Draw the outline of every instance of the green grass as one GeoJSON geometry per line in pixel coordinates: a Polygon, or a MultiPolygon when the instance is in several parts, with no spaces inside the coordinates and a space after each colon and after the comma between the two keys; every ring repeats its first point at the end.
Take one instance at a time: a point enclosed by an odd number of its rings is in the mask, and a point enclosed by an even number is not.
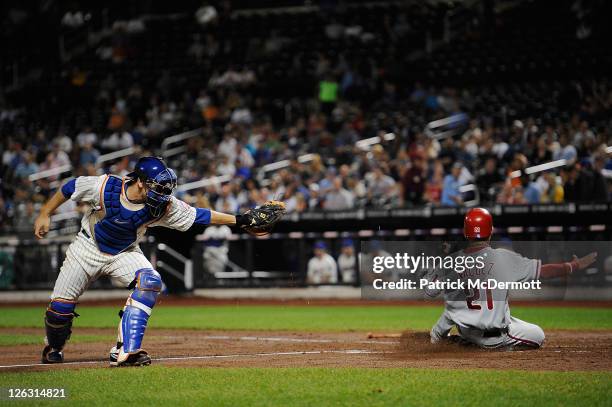
{"type": "MultiPolygon", "coordinates": [[[[26,345],[35,344],[43,344],[44,332],[42,328],[39,334],[0,334],[0,346],[26,345]]],[[[112,341],[115,336],[113,335],[94,335],[80,334],[75,336],[69,341],[72,343],[84,343],[93,342],[112,341]]]]}
{"type": "MultiPolygon", "coordinates": [[[[45,372],[0,374],[1,387],[67,388],[67,400],[57,400],[63,405],[113,406],[126,404],[137,399],[139,405],[162,405],[183,406],[206,405],[261,405],[297,406],[336,405],[366,406],[389,405],[485,405],[504,406],[530,405],[539,406],[586,405],[590,406],[607,405],[612,397],[612,374],[608,372],[531,372],[475,370],[360,369],[352,368],[304,368],[300,369],[272,368],[243,369],[237,368],[186,368],[154,366],[140,369],[104,369],[52,370],[45,372]]],[[[44,400],[40,404],[50,404],[44,400]]]]}
{"type": "MultiPolygon", "coordinates": [[[[156,306],[149,325],[154,328],[175,328],[198,329],[240,330],[343,331],[358,331],[381,330],[398,331],[406,329],[429,330],[442,312],[442,306],[421,306],[417,307],[403,306],[290,306],[277,305],[273,306],[250,305],[246,306],[205,306],[183,307],[165,306],[156,306]]],[[[612,329],[612,310],[603,308],[541,307],[512,307],[512,314],[517,317],[539,325],[545,329],[612,329]]],[[[103,328],[116,327],[118,323],[117,308],[111,307],[95,307],[79,306],[78,311],[81,316],[75,320],[75,327],[88,327],[103,328]]],[[[0,327],[41,327],[44,308],[3,308],[0,317],[0,327]]]]}
{"type": "MultiPolygon", "coordinates": [[[[137,399],[139,405],[167,405],[178,406],[209,405],[278,405],[282,406],[343,405],[359,406],[398,405],[535,405],[539,406],[608,405],[612,395],[612,372],[536,372],[483,370],[324,368],[189,368],[154,365],[148,368],[129,369],[87,368],[75,370],[52,369],[36,372],[0,371],[0,401],[9,387],[34,388],[67,388],[67,400],[37,400],[37,404],[105,406],[125,405],[137,399]]],[[[180,328],[234,330],[355,331],[399,331],[405,329],[429,330],[443,310],[440,306],[411,307],[407,306],[214,306],[176,307],[161,305],[155,309],[151,322],[152,328],[180,328]]],[[[539,307],[512,307],[512,313],[517,317],[540,325],[545,329],[612,329],[612,311],[602,308],[539,307]]],[[[75,327],[84,327],[115,328],[118,322],[117,308],[79,306],[75,327]]],[[[0,327],[40,327],[42,336],[42,308],[3,308],[0,314],[0,327]]],[[[22,343],[41,343],[40,335],[4,333],[0,334],[0,346],[22,343]]],[[[110,340],[111,336],[77,334],[74,339],[82,342],[110,340]]],[[[19,405],[32,404],[27,401],[19,405]]]]}

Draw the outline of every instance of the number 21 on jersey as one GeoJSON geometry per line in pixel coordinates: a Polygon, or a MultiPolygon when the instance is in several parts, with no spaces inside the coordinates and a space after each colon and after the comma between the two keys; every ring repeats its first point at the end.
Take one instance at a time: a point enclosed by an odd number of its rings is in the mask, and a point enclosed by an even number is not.
{"type": "MultiPolygon", "coordinates": [[[[466,301],[468,309],[475,310],[481,310],[481,305],[477,303],[473,303],[480,299],[480,289],[465,288],[464,292],[466,296],[466,301]]],[[[487,309],[492,311],[493,307],[493,303],[492,294],[491,290],[488,288],[484,290],[486,294],[487,309]]]]}

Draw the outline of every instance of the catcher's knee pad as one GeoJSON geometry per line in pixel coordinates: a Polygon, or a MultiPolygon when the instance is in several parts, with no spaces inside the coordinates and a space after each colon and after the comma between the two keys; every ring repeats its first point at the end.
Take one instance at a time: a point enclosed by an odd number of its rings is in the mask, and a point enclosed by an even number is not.
{"type": "Polygon", "coordinates": [[[75,313],[76,302],[58,298],[54,298],[49,304],[46,311],[45,318],[46,339],[49,346],[56,349],[61,350],[70,337],[73,318],[79,315],[75,313]]]}
{"type": "Polygon", "coordinates": [[[119,329],[118,348],[121,347],[121,354],[127,354],[139,351],[147,324],[150,315],[162,288],[162,279],[158,272],[152,269],[141,269],[136,272],[136,277],[133,284],[134,290],[128,299],[121,315],[121,319],[119,329]]]}

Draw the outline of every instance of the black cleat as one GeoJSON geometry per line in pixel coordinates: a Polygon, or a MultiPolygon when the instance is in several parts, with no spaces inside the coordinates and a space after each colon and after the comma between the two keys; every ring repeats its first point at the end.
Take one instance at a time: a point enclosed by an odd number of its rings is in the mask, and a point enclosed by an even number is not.
{"type": "Polygon", "coordinates": [[[64,356],[62,351],[53,348],[47,345],[43,350],[42,355],[42,363],[47,364],[64,363],[64,356]]]}
{"type": "Polygon", "coordinates": [[[118,363],[116,358],[113,362],[113,355],[111,355],[111,366],[123,367],[132,366],[146,366],[151,364],[151,359],[149,355],[145,351],[141,351],[134,354],[130,354],[126,360],[122,362],[118,363]]]}

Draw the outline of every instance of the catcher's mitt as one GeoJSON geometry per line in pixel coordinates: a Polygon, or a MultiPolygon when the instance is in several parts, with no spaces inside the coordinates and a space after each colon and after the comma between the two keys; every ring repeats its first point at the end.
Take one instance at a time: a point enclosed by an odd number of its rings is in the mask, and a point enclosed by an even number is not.
{"type": "Polygon", "coordinates": [[[237,225],[252,235],[261,236],[269,234],[274,226],[282,217],[286,212],[286,208],[284,202],[278,201],[268,201],[256,208],[251,209],[241,215],[238,215],[236,221],[237,225]]]}

